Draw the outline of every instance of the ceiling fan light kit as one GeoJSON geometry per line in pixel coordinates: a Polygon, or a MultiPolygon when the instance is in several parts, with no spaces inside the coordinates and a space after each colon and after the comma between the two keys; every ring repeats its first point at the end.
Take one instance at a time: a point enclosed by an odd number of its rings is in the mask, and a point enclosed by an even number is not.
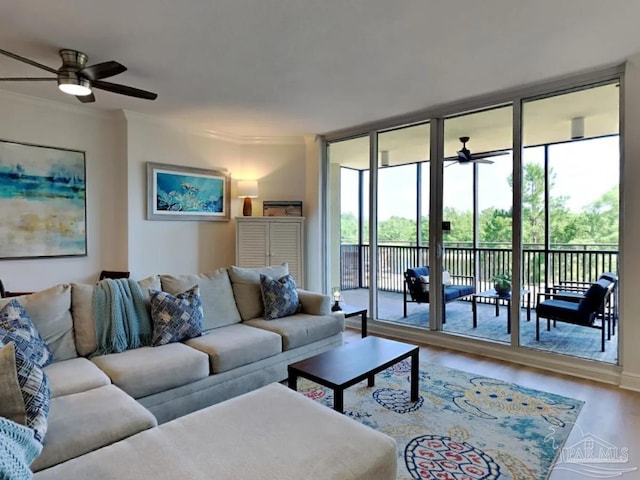
{"type": "Polygon", "coordinates": [[[58,88],[63,92],[71,95],[78,96],[86,96],[92,93],[90,81],[84,78],[79,77],[74,74],[70,74],[67,78],[59,74],[58,81],[58,88]]]}
{"type": "Polygon", "coordinates": [[[147,91],[123,85],[102,81],[102,79],[114,76],[124,72],[128,69],[116,61],[109,61],[87,67],[88,56],[82,52],[70,49],[60,49],[59,54],[63,65],[57,70],[16,54],[0,49],[1,54],[56,75],[55,77],[47,78],[14,77],[0,78],[0,81],[30,81],[57,80],[59,89],[64,93],[76,96],[83,103],[90,103],[95,101],[92,90],[98,89],[142,99],[153,100],[157,99],[157,94],[147,91]]]}

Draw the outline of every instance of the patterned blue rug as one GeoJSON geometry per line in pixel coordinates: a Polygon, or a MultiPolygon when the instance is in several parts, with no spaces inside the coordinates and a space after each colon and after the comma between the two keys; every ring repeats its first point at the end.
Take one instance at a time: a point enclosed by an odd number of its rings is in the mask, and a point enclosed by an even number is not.
{"type": "MultiPolygon", "coordinates": [[[[416,403],[409,400],[410,362],[403,361],[377,375],[375,387],[367,387],[365,381],[346,390],[344,394],[345,414],[358,421],[395,438],[398,444],[398,479],[478,480],[483,479],[501,479],[536,480],[547,479],[583,404],[581,401],[436,365],[420,364],[420,397],[416,403]]],[[[332,391],[305,379],[299,379],[298,389],[305,395],[332,408],[333,404],[332,391]]]]}

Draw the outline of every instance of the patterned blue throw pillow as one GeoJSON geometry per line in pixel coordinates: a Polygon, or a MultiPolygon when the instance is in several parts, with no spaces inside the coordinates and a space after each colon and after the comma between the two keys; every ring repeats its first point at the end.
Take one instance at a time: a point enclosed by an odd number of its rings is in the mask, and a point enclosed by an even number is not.
{"type": "Polygon", "coordinates": [[[50,389],[47,376],[39,366],[33,362],[14,344],[8,346],[14,348],[16,373],[24,402],[26,414],[26,425],[34,430],[34,437],[38,442],[42,443],[46,434],[48,425],[48,418],[51,396],[50,389]]]}
{"type": "Polygon", "coordinates": [[[24,308],[15,298],[5,305],[0,312],[0,347],[12,342],[16,345],[16,349],[22,352],[28,359],[36,364],[40,367],[44,367],[53,361],[53,355],[36,329],[24,308]]]}
{"type": "Polygon", "coordinates": [[[203,326],[203,313],[199,287],[197,286],[175,296],[163,291],[150,290],[151,304],[151,316],[153,324],[152,347],[181,341],[201,335],[203,326]]]}
{"type": "Polygon", "coordinates": [[[285,317],[292,315],[298,312],[299,308],[299,298],[296,287],[295,281],[291,275],[286,275],[278,279],[261,274],[260,277],[262,296],[264,305],[264,319],[269,320],[285,317]]]}

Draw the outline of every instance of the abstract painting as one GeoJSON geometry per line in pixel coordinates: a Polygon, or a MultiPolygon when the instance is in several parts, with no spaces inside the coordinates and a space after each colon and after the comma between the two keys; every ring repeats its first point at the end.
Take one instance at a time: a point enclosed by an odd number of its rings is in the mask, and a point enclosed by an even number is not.
{"type": "Polygon", "coordinates": [[[221,171],[154,163],[148,162],[147,167],[148,193],[147,212],[147,220],[188,220],[229,221],[230,179],[228,174],[221,171]]]}
{"type": "Polygon", "coordinates": [[[0,259],[32,258],[87,255],[86,210],[85,153],[81,151],[71,150],[0,140],[0,259]]]}

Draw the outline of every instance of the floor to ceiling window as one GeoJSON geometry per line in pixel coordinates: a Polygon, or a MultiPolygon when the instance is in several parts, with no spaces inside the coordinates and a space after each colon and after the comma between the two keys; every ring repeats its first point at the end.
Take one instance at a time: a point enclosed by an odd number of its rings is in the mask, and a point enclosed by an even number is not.
{"type": "Polygon", "coordinates": [[[505,345],[616,363],[619,319],[617,306],[618,222],[620,155],[618,73],[597,84],[550,89],[543,94],[505,98],[458,112],[425,116],[423,122],[413,121],[397,127],[383,123],[379,129],[363,131],[361,137],[341,139],[339,134],[328,138],[328,223],[330,287],[340,287],[345,303],[370,308],[371,319],[414,329],[435,329],[450,334],[505,345]],[[443,317],[430,319],[430,304],[438,304],[443,317]],[[599,283],[601,300],[587,292],[594,283],[599,283]],[[430,251],[430,233],[443,247],[430,251]],[[442,257],[442,272],[430,268],[430,261],[440,262],[442,257]],[[583,310],[595,300],[592,311],[582,318],[583,310]],[[562,307],[576,312],[563,317],[562,307]],[[442,232],[430,232],[430,228],[442,225],[442,232]],[[512,281],[521,286],[517,292],[511,288],[512,281]],[[437,283],[442,283],[442,291],[434,292],[437,283]],[[521,148],[514,156],[514,144],[521,148]]]}
{"type": "Polygon", "coordinates": [[[444,233],[444,270],[443,274],[445,314],[443,320],[443,331],[476,337],[492,341],[510,343],[510,330],[508,324],[509,298],[494,291],[494,276],[505,276],[511,278],[512,232],[511,218],[512,214],[512,107],[508,105],[445,119],[444,126],[443,211],[443,220],[449,223],[450,230],[444,233]]]}
{"type": "Polygon", "coordinates": [[[520,344],[527,347],[614,363],[618,359],[617,324],[617,267],[618,253],[620,158],[619,149],[619,82],[610,83],[523,102],[523,174],[522,193],[523,211],[524,280],[537,295],[532,300],[534,308],[543,301],[543,314],[549,306],[556,319],[540,318],[540,332],[536,335],[534,321],[520,324],[520,344]],[[589,308],[583,294],[604,275],[602,285],[610,289],[589,308]]]}

